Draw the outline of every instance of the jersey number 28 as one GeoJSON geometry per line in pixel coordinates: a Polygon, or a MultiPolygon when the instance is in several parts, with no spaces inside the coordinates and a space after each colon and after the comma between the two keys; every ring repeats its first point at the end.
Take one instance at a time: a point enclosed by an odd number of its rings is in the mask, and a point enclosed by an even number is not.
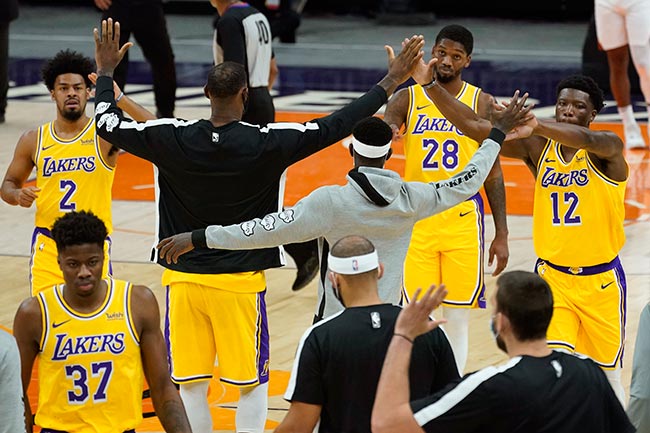
{"type": "Polygon", "coordinates": [[[447,139],[441,145],[434,139],[427,138],[422,141],[423,150],[427,150],[427,153],[424,158],[422,164],[423,170],[439,170],[439,158],[438,153],[441,152],[442,154],[440,161],[446,170],[453,170],[458,167],[459,159],[458,157],[459,145],[454,139],[447,139]]]}

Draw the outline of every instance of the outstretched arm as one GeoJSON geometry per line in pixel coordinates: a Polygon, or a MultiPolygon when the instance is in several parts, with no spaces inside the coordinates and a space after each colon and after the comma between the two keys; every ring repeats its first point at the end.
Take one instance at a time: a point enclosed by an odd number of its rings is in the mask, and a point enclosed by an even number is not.
{"type": "Polygon", "coordinates": [[[400,131],[406,120],[409,104],[409,93],[408,89],[401,89],[390,98],[385,109],[384,120],[391,128],[393,132],[393,139],[394,141],[400,138],[400,131]]]}
{"type": "Polygon", "coordinates": [[[375,86],[362,96],[339,110],[327,116],[313,120],[304,125],[296,126],[295,130],[290,136],[280,136],[276,139],[281,143],[283,149],[285,162],[287,166],[299,161],[324,148],[348,136],[357,122],[376,113],[400,84],[408,79],[423,55],[422,48],[424,44],[423,36],[412,36],[404,46],[400,53],[396,57],[391,47],[385,46],[388,56],[389,67],[387,75],[375,86]],[[295,136],[299,131],[301,135],[295,136]]]}
{"type": "Polygon", "coordinates": [[[563,123],[551,121],[538,121],[533,131],[533,135],[538,135],[556,140],[566,146],[578,149],[584,149],[595,157],[597,163],[605,175],[614,180],[621,181],[627,179],[628,173],[628,167],[624,157],[624,145],[621,139],[614,133],[610,131],[600,131],[592,130],[586,127],[567,123],[563,123]]]}
{"type": "Polygon", "coordinates": [[[334,218],[332,211],[333,205],[327,192],[328,188],[324,187],[316,190],[300,201],[293,207],[242,223],[224,227],[216,225],[186,233],[179,234],[162,240],[157,247],[161,258],[166,259],[168,263],[176,263],[179,256],[199,247],[220,249],[243,250],[266,248],[293,243],[303,242],[320,237],[329,230],[334,218]]]}
{"type": "Polygon", "coordinates": [[[145,375],[150,388],[155,411],[166,432],[191,433],[190,425],[181,399],[169,376],[166,346],[160,328],[160,316],[157,302],[152,292],[146,286],[133,286],[130,300],[136,326],[140,339],[141,358],[145,375]]]}
{"type": "MultiPolygon", "coordinates": [[[[122,90],[114,80],[113,83],[113,87],[114,95],[117,95],[115,99],[117,107],[124,111],[134,120],[141,122],[149,120],[153,120],[157,118],[156,115],[137,103],[122,91],[122,90]]],[[[96,85],[98,76],[97,73],[93,72],[88,76],[92,83],[96,85]]]]}
{"type": "Polygon", "coordinates": [[[430,187],[424,192],[429,199],[425,200],[418,216],[422,218],[442,211],[454,206],[477,192],[491,171],[499,152],[500,146],[506,136],[505,131],[509,130],[530,112],[530,107],[526,107],[527,94],[520,98],[517,91],[506,109],[492,115],[495,127],[491,130],[489,137],[485,139],[463,170],[450,178],[443,181],[429,183],[430,187]]]}

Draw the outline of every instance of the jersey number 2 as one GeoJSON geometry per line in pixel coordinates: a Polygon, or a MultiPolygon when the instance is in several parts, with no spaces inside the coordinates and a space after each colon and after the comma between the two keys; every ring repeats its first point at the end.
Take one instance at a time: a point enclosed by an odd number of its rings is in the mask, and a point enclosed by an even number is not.
{"type": "Polygon", "coordinates": [[[581,225],[581,217],[574,214],[578,205],[578,196],[573,192],[564,192],[563,197],[563,201],[564,205],[568,205],[561,221],[560,215],[560,194],[557,192],[552,192],[550,195],[553,213],[553,225],[581,225]]]}
{"type": "MultiPolygon", "coordinates": [[[[68,400],[69,404],[82,404],[87,401],[90,393],[88,383],[88,370],[82,365],[75,364],[65,366],[66,377],[73,380],[74,389],[67,392],[68,400]]],[[[92,398],[94,403],[106,401],[106,390],[111,379],[113,368],[112,361],[99,362],[91,363],[91,376],[101,378],[92,398]]]]}
{"type": "Polygon", "coordinates": [[[63,179],[65,180],[60,180],[60,190],[64,193],[62,198],[60,202],[60,211],[72,211],[76,210],[76,203],[71,201],[71,199],[75,192],[76,192],[77,186],[75,182],[71,180],[67,180],[63,179]]]}

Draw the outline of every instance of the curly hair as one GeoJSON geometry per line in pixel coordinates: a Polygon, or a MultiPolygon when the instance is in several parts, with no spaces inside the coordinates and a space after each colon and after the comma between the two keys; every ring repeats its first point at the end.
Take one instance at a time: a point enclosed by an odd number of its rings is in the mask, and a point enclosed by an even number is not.
{"type": "Polygon", "coordinates": [[[572,75],[558,82],[556,97],[558,96],[562,90],[566,88],[579,90],[588,94],[595,109],[599,112],[604,106],[604,97],[603,92],[595,81],[590,77],[582,75],[572,75]]]}
{"type": "Polygon", "coordinates": [[[460,25],[452,24],[442,28],[436,37],[435,42],[435,46],[443,39],[447,39],[456,42],[460,43],[464,48],[467,54],[467,55],[471,55],[473,51],[473,36],[471,32],[465,27],[460,25]]]}
{"type": "Polygon", "coordinates": [[[359,121],[353,128],[352,133],[355,138],[360,141],[371,146],[376,146],[380,147],[385,145],[392,140],[392,131],[389,125],[387,124],[381,119],[377,117],[369,117],[359,121]]]}
{"type": "Polygon", "coordinates": [[[80,53],[68,49],[60,51],[52,58],[45,63],[42,68],[42,78],[49,91],[52,91],[57,77],[63,74],[69,73],[78,74],[83,77],[87,87],[92,87],[92,83],[88,77],[89,74],[95,71],[95,66],[93,61],[89,58],[84,56],[80,53]]]}
{"type": "Polygon", "coordinates": [[[59,251],[61,251],[70,246],[86,244],[98,244],[102,249],[105,241],[108,234],[106,226],[103,221],[90,211],[74,211],[65,214],[61,217],[57,218],[52,227],[51,232],[59,251]]]}

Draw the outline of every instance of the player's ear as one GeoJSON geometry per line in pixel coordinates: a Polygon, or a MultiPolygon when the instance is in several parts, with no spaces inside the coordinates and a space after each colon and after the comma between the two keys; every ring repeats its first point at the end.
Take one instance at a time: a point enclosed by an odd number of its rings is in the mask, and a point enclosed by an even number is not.
{"type": "Polygon", "coordinates": [[[207,90],[207,86],[208,85],[204,86],[203,90],[204,94],[207,99],[210,99],[210,95],[208,89],[207,90]]]}

